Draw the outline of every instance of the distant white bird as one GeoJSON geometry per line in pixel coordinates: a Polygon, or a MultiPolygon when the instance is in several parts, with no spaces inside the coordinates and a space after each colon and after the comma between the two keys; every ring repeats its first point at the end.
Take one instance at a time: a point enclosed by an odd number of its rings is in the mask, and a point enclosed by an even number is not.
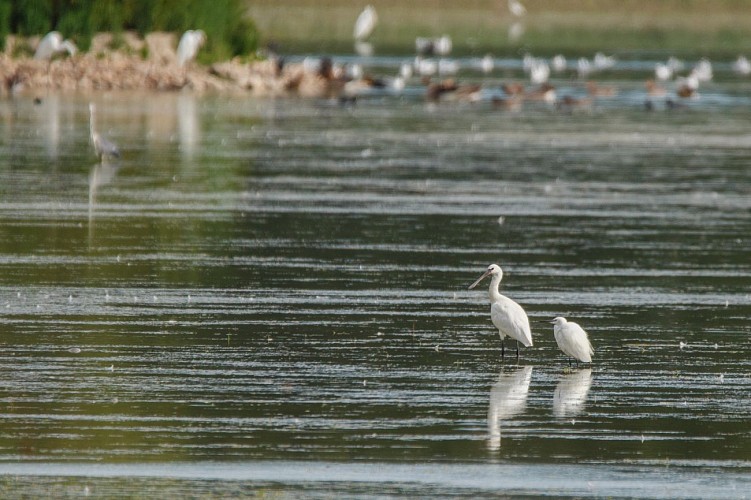
{"type": "Polygon", "coordinates": [[[556,317],[551,322],[554,326],[554,337],[559,347],[567,356],[572,357],[578,361],[591,363],[591,356],[595,353],[586,333],[577,323],[569,322],[564,317],[556,317]]]}
{"type": "Polygon", "coordinates": [[[593,68],[591,63],[587,58],[582,57],[577,60],[577,70],[579,78],[584,78],[588,77],[591,72],[593,68]]]}
{"type": "Polygon", "coordinates": [[[607,56],[601,52],[597,52],[593,58],[593,62],[595,69],[599,71],[609,69],[614,66],[616,61],[614,56],[607,56]]]}
{"type": "Polygon", "coordinates": [[[411,78],[413,74],[413,66],[408,63],[401,63],[400,68],[399,74],[404,80],[411,78]]]}
{"type": "Polygon", "coordinates": [[[546,61],[539,60],[530,68],[530,81],[534,84],[541,84],[547,82],[549,78],[550,72],[550,68],[546,61]]]}
{"type": "Polygon", "coordinates": [[[481,59],[480,64],[481,71],[486,74],[491,73],[494,68],[494,60],[492,55],[488,54],[481,59]]]}
{"type": "Polygon", "coordinates": [[[667,66],[675,73],[683,70],[685,65],[683,61],[673,56],[670,56],[667,61],[667,66]]]}
{"type": "Polygon", "coordinates": [[[525,15],[527,11],[524,5],[518,0],[508,0],[508,6],[509,12],[513,15],[517,17],[521,17],[525,15]]]}
{"type": "Polygon", "coordinates": [[[751,64],[748,59],[744,56],[740,54],[732,66],[733,71],[741,75],[745,76],[751,74],[751,64]]]}
{"type": "Polygon", "coordinates": [[[563,55],[559,54],[554,56],[551,62],[552,68],[555,72],[559,73],[565,71],[567,67],[567,63],[566,59],[563,55]]]}
{"type": "Polygon", "coordinates": [[[700,82],[707,82],[712,80],[713,76],[713,71],[711,62],[707,59],[703,58],[695,65],[691,72],[700,82]]]}
{"type": "Polygon", "coordinates": [[[89,103],[90,117],[90,131],[92,144],[98,157],[103,160],[116,158],[120,158],[120,152],[117,145],[103,137],[96,131],[95,118],[96,109],[94,103],[89,103]]]}
{"type": "Polygon", "coordinates": [[[455,60],[451,59],[440,59],[438,62],[438,73],[441,75],[454,75],[459,72],[460,67],[459,62],[455,60]]]}
{"type": "Polygon", "coordinates": [[[41,60],[50,60],[56,53],[66,52],[73,57],[77,52],[77,47],[71,40],[63,40],[62,35],[56,31],[52,31],[45,35],[41,40],[34,54],[34,59],[41,60]]]}
{"type": "Polygon", "coordinates": [[[363,41],[371,35],[377,25],[378,19],[377,13],[375,9],[372,5],[367,5],[363,11],[361,12],[356,21],[354,26],[353,35],[356,41],[363,41]]]}
{"type": "Polygon", "coordinates": [[[182,35],[177,48],[177,59],[178,65],[182,67],[191,62],[196,58],[199,49],[203,46],[206,41],[206,34],[201,30],[188,30],[182,35]]]}
{"type": "Polygon", "coordinates": [[[673,74],[673,69],[667,64],[659,63],[655,63],[655,76],[657,80],[662,81],[666,81],[672,78],[673,74]]]}
{"type": "Polygon", "coordinates": [[[517,341],[517,359],[519,355],[518,345],[520,341],[524,346],[529,347],[533,345],[529,321],[526,312],[519,304],[499,292],[499,287],[503,274],[502,270],[497,264],[491,264],[487,269],[468,289],[474,289],[486,276],[492,276],[489,288],[489,295],[491,306],[491,320],[498,329],[502,343],[502,359],[505,353],[504,339],[507,335],[517,341]]]}
{"type": "Polygon", "coordinates": [[[446,56],[450,54],[453,46],[451,37],[447,35],[443,35],[434,41],[434,50],[437,55],[442,56],[446,56]]]}

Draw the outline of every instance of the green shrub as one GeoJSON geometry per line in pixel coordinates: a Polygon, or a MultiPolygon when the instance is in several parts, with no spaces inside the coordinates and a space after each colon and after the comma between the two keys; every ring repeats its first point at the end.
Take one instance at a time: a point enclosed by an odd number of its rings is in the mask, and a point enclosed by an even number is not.
{"type": "Polygon", "coordinates": [[[206,62],[229,58],[236,55],[245,55],[256,50],[258,42],[258,35],[255,25],[245,12],[244,0],[10,0],[1,0],[0,5],[0,37],[13,33],[24,35],[42,35],[54,29],[59,31],[67,38],[72,38],[83,51],[88,49],[94,32],[109,31],[116,35],[126,30],[134,30],[143,35],[152,31],[172,31],[180,35],[187,29],[201,29],[206,31],[208,42],[200,54],[201,61],[206,62]]]}

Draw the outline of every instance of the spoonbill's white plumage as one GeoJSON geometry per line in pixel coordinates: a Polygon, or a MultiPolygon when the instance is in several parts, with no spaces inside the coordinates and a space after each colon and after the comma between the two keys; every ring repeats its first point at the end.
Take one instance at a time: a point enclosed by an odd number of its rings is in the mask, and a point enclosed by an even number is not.
{"type": "Polygon", "coordinates": [[[49,60],[56,55],[55,54],[67,51],[71,56],[75,55],[77,51],[77,48],[73,42],[69,40],[64,40],[61,34],[55,30],[45,35],[41,40],[38,45],[34,55],[34,59],[41,60],[49,60]]]}
{"type": "Polygon", "coordinates": [[[745,76],[751,74],[751,64],[748,59],[744,55],[740,55],[732,65],[733,71],[741,75],[745,76]]]}
{"type": "Polygon", "coordinates": [[[182,35],[177,48],[177,61],[179,66],[183,66],[191,62],[196,58],[198,51],[206,41],[206,36],[203,30],[188,30],[182,35]]]}
{"type": "Polygon", "coordinates": [[[378,19],[377,13],[375,9],[372,5],[367,5],[357,18],[353,31],[354,38],[358,41],[363,41],[371,35],[377,25],[378,19]]]}
{"type": "Polygon", "coordinates": [[[474,289],[486,276],[492,276],[489,288],[489,297],[491,305],[491,320],[498,330],[502,343],[502,358],[505,350],[503,342],[505,337],[509,336],[517,341],[517,358],[519,354],[518,345],[520,341],[526,348],[533,345],[529,321],[526,312],[519,304],[499,292],[499,287],[503,274],[502,270],[497,264],[491,264],[487,269],[468,289],[474,289]]]}
{"type": "Polygon", "coordinates": [[[574,322],[569,322],[563,317],[556,317],[551,322],[554,326],[554,337],[559,347],[564,354],[577,360],[583,362],[591,363],[592,357],[594,351],[586,332],[581,326],[574,322]]]}
{"type": "Polygon", "coordinates": [[[90,126],[91,140],[97,155],[101,160],[116,158],[120,158],[120,152],[118,146],[99,134],[96,129],[95,120],[96,109],[94,103],[89,103],[90,117],[90,126]]]}

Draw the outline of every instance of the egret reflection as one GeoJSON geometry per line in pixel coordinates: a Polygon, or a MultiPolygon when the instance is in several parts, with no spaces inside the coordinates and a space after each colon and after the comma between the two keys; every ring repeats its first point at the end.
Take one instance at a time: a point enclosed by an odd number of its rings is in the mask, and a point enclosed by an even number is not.
{"type": "Polygon", "coordinates": [[[501,371],[497,381],[492,385],[490,393],[488,415],[488,447],[491,451],[500,449],[501,443],[501,421],[513,418],[525,412],[533,366],[525,366],[513,372],[507,372],[501,371]]]}
{"type": "Polygon", "coordinates": [[[576,370],[563,376],[556,387],[554,394],[553,405],[553,412],[556,417],[573,417],[578,415],[582,410],[587,398],[592,382],[592,371],[590,367],[586,369],[576,370]]]}
{"type": "Polygon", "coordinates": [[[185,159],[192,159],[194,156],[201,137],[200,123],[198,117],[198,109],[195,95],[190,93],[181,93],[177,99],[177,113],[180,145],[180,149],[182,154],[185,159]]]}

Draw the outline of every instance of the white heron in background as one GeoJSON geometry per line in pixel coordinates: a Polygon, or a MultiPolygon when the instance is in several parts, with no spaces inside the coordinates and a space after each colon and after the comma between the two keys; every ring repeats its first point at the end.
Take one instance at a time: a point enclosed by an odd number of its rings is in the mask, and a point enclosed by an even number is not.
{"type": "Polygon", "coordinates": [[[733,71],[741,75],[745,76],[751,74],[751,64],[748,59],[744,56],[740,54],[732,66],[733,71]]]}
{"type": "Polygon", "coordinates": [[[607,56],[601,52],[597,52],[594,56],[593,61],[594,68],[599,71],[603,70],[610,69],[615,66],[616,60],[615,56],[607,56]]]}
{"type": "Polygon", "coordinates": [[[491,264],[487,269],[468,289],[474,289],[486,276],[492,276],[489,288],[489,295],[491,306],[491,320],[499,332],[502,343],[502,359],[505,353],[504,339],[507,335],[517,341],[517,359],[519,355],[519,342],[530,348],[533,344],[529,321],[526,312],[519,304],[499,292],[499,287],[503,274],[502,270],[497,264],[491,264]]]}
{"type": "Polygon", "coordinates": [[[100,135],[96,130],[95,118],[96,110],[94,103],[89,103],[90,117],[90,127],[91,139],[96,153],[98,157],[103,160],[116,158],[120,158],[120,152],[117,145],[100,135]]]}
{"type": "Polygon", "coordinates": [[[41,40],[34,54],[34,59],[41,60],[50,60],[57,54],[63,52],[67,52],[71,57],[77,53],[77,47],[71,40],[63,40],[62,35],[56,31],[52,31],[45,35],[41,40]]]}
{"type": "Polygon", "coordinates": [[[488,74],[492,72],[494,68],[494,59],[491,54],[487,54],[480,60],[480,68],[483,73],[488,74]]]}
{"type": "Polygon", "coordinates": [[[509,12],[513,15],[517,17],[521,17],[527,14],[527,10],[523,4],[518,0],[508,0],[508,6],[509,12]]]}
{"type": "Polygon", "coordinates": [[[378,19],[377,13],[375,9],[372,5],[367,5],[358,17],[355,23],[353,34],[356,41],[363,41],[371,35],[377,25],[378,19]]]}
{"type": "Polygon", "coordinates": [[[195,59],[199,50],[205,43],[207,39],[204,31],[199,29],[200,30],[188,30],[182,35],[177,48],[177,59],[178,65],[182,67],[191,62],[195,59]]]}
{"type": "Polygon", "coordinates": [[[568,356],[582,362],[591,363],[592,357],[594,351],[586,332],[581,326],[574,322],[569,322],[563,317],[556,317],[551,322],[554,326],[554,336],[557,343],[562,352],[568,356]]]}
{"type": "Polygon", "coordinates": [[[580,78],[585,78],[589,76],[593,69],[591,62],[586,58],[582,57],[577,60],[577,73],[580,78]]]}
{"type": "Polygon", "coordinates": [[[657,80],[662,81],[666,81],[671,79],[673,75],[673,70],[668,64],[660,63],[659,62],[655,64],[655,76],[657,80]]]}
{"type": "Polygon", "coordinates": [[[552,69],[557,73],[565,71],[567,67],[567,63],[566,58],[562,54],[558,54],[552,58],[551,63],[552,69]]]}

